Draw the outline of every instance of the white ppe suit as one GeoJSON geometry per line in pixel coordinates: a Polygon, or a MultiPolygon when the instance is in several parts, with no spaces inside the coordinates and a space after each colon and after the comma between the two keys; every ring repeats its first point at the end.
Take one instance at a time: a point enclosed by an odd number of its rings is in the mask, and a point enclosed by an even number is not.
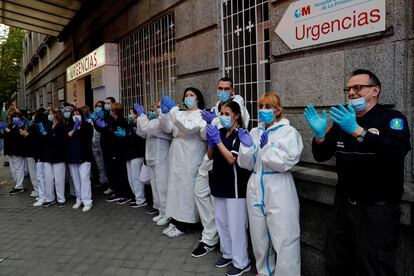
{"type": "MultiPolygon", "coordinates": [[[[200,167],[196,181],[194,190],[194,194],[198,211],[203,228],[201,240],[204,243],[210,246],[217,244],[219,239],[216,224],[215,226],[214,204],[209,185],[208,173],[212,168],[213,160],[210,160],[206,154],[200,167]]],[[[247,128],[250,118],[248,110],[244,107],[244,99],[240,95],[236,95],[231,99],[239,104],[243,121],[247,128]]],[[[222,128],[219,118],[220,117],[215,117],[211,123],[219,128],[222,128]]],[[[218,101],[212,109],[217,116],[219,115],[219,107],[220,101],[218,101]]],[[[205,127],[202,131],[202,135],[205,136],[205,127]]]]}
{"type": "Polygon", "coordinates": [[[137,135],[138,135],[146,139],[146,150],[145,154],[146,164],[150,174],[151,187],[153,196],[153,207],[159,210],[159,215],[164,218],[166,215],[167,195],[168,181],[168,156],[172,135],[164,132],[160,128],[160,122],[159,118],[150,120],[144,115],[142,115],[137,118],[137,135]]]}
{"type": "Polygon", "coordinates": [[[172,133],[174,137],[171,144],[169,152],[168,196],[167,197],[167,216],[179,221],[189,223],[195,223],[199,221],[194,195],[194,188],[199,168],[206,153],[207,147],[204,135],[200,132],[205,128],[206,123],[202,118],[200,110],[190,111],[180,111],[177,107],[173,107],[169,112],[168,117],[165,113],[160,115],[161,127],[166,133],[172,133]]]}
{"type": "Polygon", "coordinates": [[[251,238],[255,257],[257,270],[259,275],[269,275],[300,276],[301,267],[300,248],[299,203],[296,188],[290,170],[299,160],[303,147],[301,136],[295,128],[291,127],[287,119],[282,119],[266,130],[269,134],[268,143],[260,149],[260,139],[264,129],[263,123],[250,131],[254,144],[250,148],[240,144],[238,159],[239,166],[253,171],[248,183],[246,195],[251,238]],[[277,255],[275,258],[275,250],[277,255]]]}

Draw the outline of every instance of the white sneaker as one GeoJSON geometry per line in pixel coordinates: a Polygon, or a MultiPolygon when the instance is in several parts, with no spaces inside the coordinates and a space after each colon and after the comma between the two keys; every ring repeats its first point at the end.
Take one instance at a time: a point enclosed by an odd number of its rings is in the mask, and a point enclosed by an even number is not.
{"type": "Polygon", "coordinates": [[[157,222],[158,220],[162,218],[161,215],[158,215],[152,218],[153,222],[157,222]]]}
{"type": "Polygon", "coordinates": [[[108,189],[104,191],[104,194],[109,195],[113,193],[113,189],[112,191],[109,187],[108,189]]]}
{"type": "Polygon", "coordinates": [[[33,204],[34,207],[41,207],[43,203],[43,201],[39,199],[40,200],[38,200],[34,203],[33,204]]]}
{"type": "Polygon", "coordinates": [[[82,207],[82,212],[87,212],[92,208],[92,204],[88,205],[84,205],[83,209],[82,207]]]}
{"type": "Polygon", "coordinates": [[[171,238],[178,237],[186,233],[184,232],[183,232],[176,228],[173,229],[166,234],[167,236],[171,238]]]}
{"type": "Polygon", "coordinates": [[[162,217],[156,222],[156,225],[161,226],[168,224],[170,222],[170,218],[162,217]]]}
{"type": "Polygon", "coordinates": [[[167,228],[165,228],[162,232],[163,235],[167,235],[167,233],[168,233],[177,227],[171,223],[170,223],[167,228]]]}
{"type": "Polygon", "coordinates": [[[82,202],[80,201],[76,201],[76,205],[75,203],[72,207],[74,209],[78,209],[82,204],[82,202]]]}
{"type": "Polygon", "coordinates": [[[35,198],[38,197],[38,193],[36,191],[32,191],[30,195],[30,196],[35,198]]]}

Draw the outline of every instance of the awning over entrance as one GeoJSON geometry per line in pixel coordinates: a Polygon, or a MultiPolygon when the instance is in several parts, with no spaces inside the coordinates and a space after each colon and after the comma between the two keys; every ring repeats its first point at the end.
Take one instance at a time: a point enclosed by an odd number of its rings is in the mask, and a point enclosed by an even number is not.
{"type": "Polygon", "coordinates": [[[79,10],[82,4],[86,0],[5,0],[0,0],[0,23],[11,26],[56,37],[64,29],[79,10]]]}

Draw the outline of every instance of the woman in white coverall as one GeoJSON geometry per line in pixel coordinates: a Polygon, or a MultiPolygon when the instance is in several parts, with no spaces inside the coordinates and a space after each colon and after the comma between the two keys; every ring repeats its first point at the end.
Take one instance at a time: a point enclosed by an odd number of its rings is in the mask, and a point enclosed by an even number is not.
{"type": "Polygon", "coordinates": [[[186,111],[180,111],[172,98],[164,96],[161,102],[162,115],[160,116],[161,126],[164,132],[173,134],[173,138],[169,152],[169,167],[168,182],[167,205],[167,216],[172,218],[172,222],[161,232],[169,237],[178,237],[188,231],[189,224],[195,223],[199,221],[194,195],[194,187],[199,168],[207,149],[205,139],[201,134],[201,130],[205,127],[206,123],[202,118],[200,109],[204,109],[204,97],[198,89],[190,87],[184,90],[183,102],[187,109],[186,111]]]}
{"type": "Polygon", "coordinates": [[[290,125],[288,120],[283,117],[280,99],[275,93],[269,92],[261,96],[259,100],[259,118],[261,122],[258,127],[252,129],[250,133],[246,131],[238,131],[241,143],[239,150],[238,161],[240,167],[253,171],[248,183],[246,196],[252,244],[255,257],[257,270],[259,275],[270,275],[299,276],[301,270],[300,247],[299,202],[293,178],[290,170],[299,160],[303,147],[302,139],[297,130],[290,125]]]}
{"type": "Polygon", "coordinates": [[[159,100],[155,106],[155,111],[150,111],[149,120],[143,112],[144,107],[138,104],[134,104],[134,109],[143,111],[138,112],[137,125],[137,134],[146,140],[145,156],[146,160],[146,164],[149,170],[151,179],[151,187],[153,195],[153,208],[158,209],[160,213],[152,219],[158,225],[165,225],[169,223],[169,219],[166,215],[168,175],[168,156],[172,135],[164,132],[160,128],[159,114],[161,113],[160,102],[159,100]]]}

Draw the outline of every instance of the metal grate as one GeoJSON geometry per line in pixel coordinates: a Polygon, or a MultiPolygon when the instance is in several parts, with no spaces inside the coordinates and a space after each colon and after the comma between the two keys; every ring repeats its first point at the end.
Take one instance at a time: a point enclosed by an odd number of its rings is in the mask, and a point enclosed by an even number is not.
{"type": "Polygon", "coordinates": [[[222,33],[224,69],[224,75],[233,79],[236,88],[238,92],[245,100],[246,106],[251,116],[251,122],[253,126],[257,126],[258,118],[257,101],[261,94],[270,90],[270,55],[269,32],[269,13],[268,0],[222,0],[222,33]]]}
{"type": "Polygon", "coordinates": [[[176,69],[175,44],[175,35],[174,14],[169,14],[164,17],[134,32],[129,35],[119,43],[121,82],[121,101],[127,109],[137,102],[143,105],[148,109],[155,101],[160,99],[164,95],[168,95],[174,97],[175,91],[176,69]]]}

